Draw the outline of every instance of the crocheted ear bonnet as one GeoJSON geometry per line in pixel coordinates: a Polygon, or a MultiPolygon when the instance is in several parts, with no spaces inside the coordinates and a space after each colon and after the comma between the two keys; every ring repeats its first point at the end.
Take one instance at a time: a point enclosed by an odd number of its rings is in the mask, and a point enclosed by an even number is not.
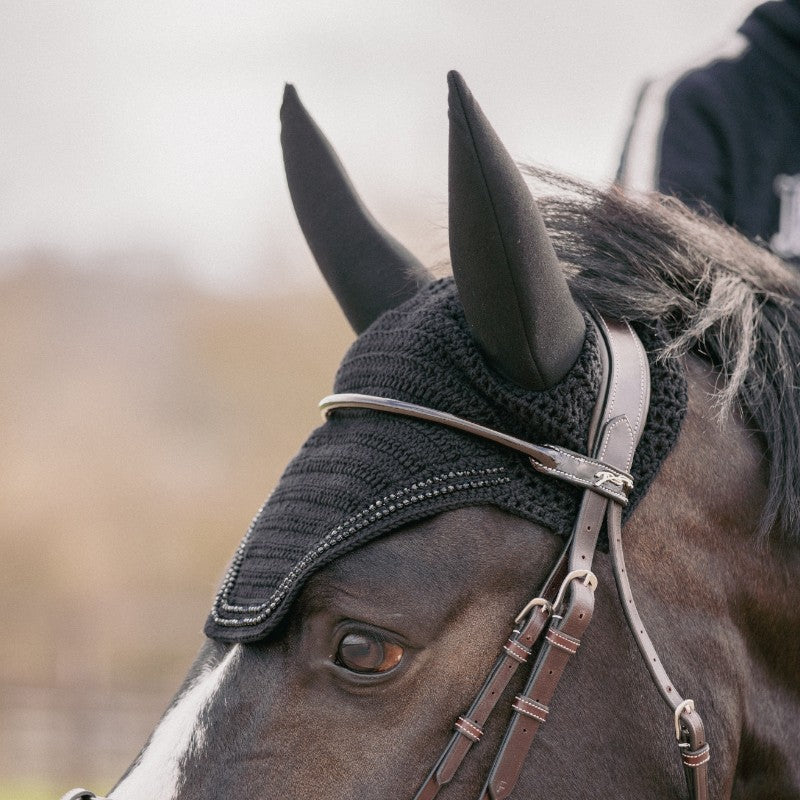
{"type": "MultiPolygon", "coordinates": [[[[471,435],[428,422],[367,410],[338,410],[312,434],[285,471],[274,492],[256,516],[233,559],[204,629],[209,638],[247,643],[267,636],[282,620],[307,579],[327,563],[381,535],[454,508],[489,504],[567,536],[571,531],[581,497],[578,489],[534,471],[520,454],[471,435]]],[[[345,357],[335,380],[335,392],[355,392],[395,398],[451,413],[534,443],[558,445],[586,453],[588,432],[601,372],[594,326],[588,325],[584,349],[567,377],[551,389],[532,393],[517,387],[489,368],[474,344],[451,278],[432,283],[398,308],[385,313],[358,338],[345,357]]],[[[687,403],[684,375],[675,363],[651,360],[652,393],[648,420],[632,466],[635,486],[626,515],[636,506],[676,441],[687,403]]],[[[656,348],[656,333],[638,330],[648,352],[656,348]]]]}

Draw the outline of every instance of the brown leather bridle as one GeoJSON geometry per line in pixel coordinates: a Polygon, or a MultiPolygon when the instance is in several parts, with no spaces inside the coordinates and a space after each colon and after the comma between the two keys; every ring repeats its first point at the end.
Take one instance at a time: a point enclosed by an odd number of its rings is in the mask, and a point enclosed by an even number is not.
{"type": "MultiPolygon", "coordinates": [[[[454,723],[455,731],[413,800],[431,800],[451,781],[473,745],[480,740],[486,722],[517,670],[535,656],[523,691],[514,698],[511,718],[478,800],[503,800],[511,794],[537,731],[548,718],[550,703],[569,658],[576,653],[593,613],[596,578],[591,569],[602,524],[606,521],[612,562],[621,603],[634,638],[659,691],[672,710],[677,743],[684,768],[690,800],[708,800],[708,766],[710,755],[702,720],[691,699],[683,699],[668,676],[636,608],[627,575],[622,547],[621,516],[634,482],[629,471],[647,416],[650,386],[648,361],[640,340],[628,324],[609,321],[594,312],[593,319],[598,329],[603,377],[590,431],[590,457],[555,446],[535,445],[447,413],[388,398],[355,394],[339,394],[326,397],[319,405],[326,416],[337,409],[370,409],[417,418],[458,429],[525,453],[536,470],[585,489],[571,537],[541,590],[517,615],[510,636],[470,706],[454,723]]],[[[60,800],[107,800],[79,788],[67,793],[60,800]]]]}
{"type": "Polygon", "coordinates": [[[444,412],[387,398],[352,394],[331,395],[319,404],[326,415],[339,408],[363,408],[408,416],[452,427],[523,452],[536,470],[585,489],[570,539],[540,592],[519,612],[510,636],[468,710],[455,721],[453,735],[413,800],[432,800],[453,777],[473,745],[480,740],[486,722],[516,671],[529,660],[539,646],[525,686],[512,702],[512,717],[481,792],[479,800],[502,800],[512,793],[535,735],[548,716],[550,702],[569,658],[576,653],[592,615],[596,580],[591,568],[602,524],[606,521],[613,567],[623,609],[636,642],[659,691],[672,710],[676,737],[686,777],[689,800],[708,800],[707,772],[710,755],[702,721],[691,700],[683,699],[668,676],[636,608],[627,575],[622,547],[621,516],[634,482],[629,471],[647,416],[650,386],[648,361],[640,340],[628,324],[612,322],[595,313],[592,317],[600,333],[603,380],[590,431],[591,458],[556,446],[537,446],[444,412]]]}

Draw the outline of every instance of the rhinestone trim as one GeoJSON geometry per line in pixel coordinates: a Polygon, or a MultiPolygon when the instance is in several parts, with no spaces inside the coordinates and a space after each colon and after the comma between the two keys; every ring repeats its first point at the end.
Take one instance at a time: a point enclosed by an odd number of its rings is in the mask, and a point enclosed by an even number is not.
{"type": "Polygon", "coordinates": [[[497,486],[511,481],[503,467],[489,469],[454,471],[418,482],[390,494],[374,502],[334,528],[327,534],[295,564],[266,602],[256,605],[245,606],[230,604],[229,599],[243,562],[248,544],[264,506],[259,509],[239,547],[227,572],[212,607],[212,616],[216,624],[227,627],[245,627],[260,624],[273,613],[305,570],[333,547],[375,522],[410,506],[419,504],[429,499],[475,488],[497,486]],[[240,615],[232,618],[221,614],[240,615]]]}

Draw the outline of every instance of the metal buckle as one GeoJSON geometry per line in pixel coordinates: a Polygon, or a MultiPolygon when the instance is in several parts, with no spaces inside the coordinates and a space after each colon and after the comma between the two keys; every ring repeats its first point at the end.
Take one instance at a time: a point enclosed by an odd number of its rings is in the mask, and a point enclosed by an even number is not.
{"type": "Polygon", "coordinates": [[[529,601],[514,619],[515,624],[521,624],[526,619],[533,608],[539,606],[543,607],[548,615],[552,613],[553,607],[546,599],[539,597],[535,597],[529,601]]]}
{"type": "Polygon", "coordinates": [[[588,586],[593,591],[596,589],[598,581],[594,573],[587,569],[581,569],[572,571],[564,578],[556,598],[552,605],[553,610],[559,609],[563,601],[567,589],[572,580],[583,579],[583,584],[588,586]]]}
{"type": "Polygon", "coordinates": [[[628,476],[621,473],[616,473],[606,470],[600,470],[593,477],[595,486],[601,486],[607,483],[613,484],[621,489],[624,493],[627,496],[633,488],[633,480],[628,476]]]}
{"type": "Polygon", "coordinates": [[[682,739],[681,731],[680,717],[684,711],[690,713],[695,711],[694,701],[691,699],[686,699],[677,706],[674,713],[675,730],[676,738],[680,743],[682,739]]]}

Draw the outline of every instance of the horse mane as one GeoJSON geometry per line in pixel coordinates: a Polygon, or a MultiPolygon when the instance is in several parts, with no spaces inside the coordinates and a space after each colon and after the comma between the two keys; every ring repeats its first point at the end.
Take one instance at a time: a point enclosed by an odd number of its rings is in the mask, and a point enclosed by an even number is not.
{"type": "Polygon", "coordinates": [[[617,188],[599,189],[539,168],[523,167],[523,172],[542,186],[558,189],[558,195],[539,198],[540,207],[575,296],[613,317],[649,324],[661,321],[668,337],[657,357],[668,359],[694,353],[710,361],[720,373],[714,397],[721,422],[737,407],[762,436],[770,464],[768,494],[758,532],[763,537],[778,524],[787,539],[800,539],[800,318],[800,277],[787,263],[716,219],[710,211],[695,213],[674,197],[630,198],[617,188]]]}

